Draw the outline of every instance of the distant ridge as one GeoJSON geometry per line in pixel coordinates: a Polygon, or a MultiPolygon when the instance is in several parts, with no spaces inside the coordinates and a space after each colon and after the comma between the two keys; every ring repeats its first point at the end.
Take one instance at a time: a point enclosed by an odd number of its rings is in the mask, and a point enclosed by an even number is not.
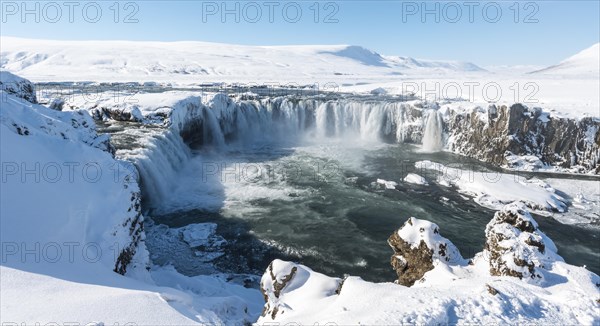
{"type": "Polygon", "coordinates": [[[1,37],[2,47],[0,55],[0,68],[37,81],[42,80],[62,81],[67,80],[135,80],[213,78],[229,79],[246,78],[287,77],[302,76],[308,78],[327,78],[331,76],[354,76],[358,77],[435,74],[462,72],[481,72],[485,70],[470,62],[425,60],[396,56],[385,56],[364,47],[351,45],[250,46],[201,42],[92,41],[63,41],[41,40],[1,37]]]}

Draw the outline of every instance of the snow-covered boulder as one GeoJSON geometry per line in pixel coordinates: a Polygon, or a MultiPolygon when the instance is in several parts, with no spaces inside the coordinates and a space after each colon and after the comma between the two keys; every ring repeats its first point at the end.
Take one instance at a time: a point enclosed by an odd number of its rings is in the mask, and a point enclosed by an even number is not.
{"type": "Polygon", "coordinates": [[[55,98],[51,100],[51,101],[48,105],[49,108],[58,111],[62,111],[64,107],[65,103],[65,100],[61,98],[55,98]]]}
{"type": "Polygon", "coordinates": [[[489,260],[490,275],[501,276],[511,276],[527,280],[541,280],[544,274],[540,269],[546,269],[548,264],[557,260],[563,260],[556,254],[557,249],[553,242],[543,233],[539,230],[536,222],[526,210],[525,205],[514,203],[504,207],[501,211],[497,212],[487,226],[485,231],[486,237],[484,256],[489,260]]]}
{"type": "Polygon", "coordinates": [[[413,184],[422,185],[428,185],[428,183],[426,179],[419,175],[414,173],[410,173],[402,180],[405,182],[413,184]]]}
{"type": "Polygon", "coordinates": [[[376,186],[380,188],[383,188],[392,190],[396,189],[397,184],[398,186],[397,182],[393,181],[390,181],[382,179],[377,179],[376,182],[376,186]]]}
{"type": "Polygon", "coordinates": [[[316,273],[306,266],[301,265],[276,259],[268,267],[261,280],[261,289],[266,302],[261,316],[276,320],[277,315],[282,315],[287,311],[302,310],[311,305],[311,303],[321,299],[339,294],[343,283],[342,279],[328,277],[322,274],[316,273]]]}
{"type": "MultiPolygon", "coordinates": [[[[15,75],[7,71],[0,71],[0,89],[8,94],[11,94],[17,97],[22,98],[32,103],[37,103],[37,99],[34,85],[28,80],[15,75]]],[[[4,101],[6,100],[3,96],[0,100],[4,101]]]]}
{"type": "Polygon", "coordinates": [[[392,234],[388,239],[388,243],[395,252],[391,257],[391,264],[398,276],[396,283],[407,286],[411,286],[417,281],[422,278],[425,273],[433,269],[438,263],[449,264],[461,264],[465,262],[459,251],[452,242],[440,235],[438,226],[431,222],[410,217],[401,228],[392,234]]]}

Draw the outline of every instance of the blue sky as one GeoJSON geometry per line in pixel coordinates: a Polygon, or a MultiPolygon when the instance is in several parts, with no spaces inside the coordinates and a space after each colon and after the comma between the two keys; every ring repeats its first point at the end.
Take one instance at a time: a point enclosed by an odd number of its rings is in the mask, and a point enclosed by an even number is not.
{"type": "Polygon", "coordinates": [[[463,60],[482,65],[526,64],[543,65],[553,64],[599,41],[600,35],[600,1],[503,1],[474,3],[467,1],[446,2],[400,1],[151,1],[107,1],[73,1],[71,5],[65,5],[66,0],[53,2],[29,1],[22,7],[23,1],[2,1],[1,33],[5,36],[52,39],[114,39],[172,41],[191,40],[256,45],[316,44],[346,44],[361,45],[383,54],[410,56],[418,58],[463,60]],[[227,8],[232,12],[222,17],[227,8]],[[23,17],[24,9],[31,10],[23,17]],[[429,9],[430,14],[421,15],[429,9]],[[96,14],[98,7],[102,15],[96,14]]]}

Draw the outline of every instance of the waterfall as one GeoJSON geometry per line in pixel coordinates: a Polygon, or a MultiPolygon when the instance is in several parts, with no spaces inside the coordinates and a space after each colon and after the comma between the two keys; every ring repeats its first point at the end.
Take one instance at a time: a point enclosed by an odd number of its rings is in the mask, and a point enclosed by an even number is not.
{"type": "MultiPolygon", "coordinates": [[[[172,193],[172,188],[175,184],[174,182],[179,172],[192,156],[190,149],[183,141],[180,135],[171,130],[159,129],[153,129],[140,132],[133,129],[134,133],[138,138],[138,143],[142,144],[143,148],[122,149],[117,151],[117,158],[132,162],[135,165],[140,176],[141,188],[144,200],[144,205],[149,204],[151,209],[153,203],[159,203],[172,193]]],[[[112,138],[130,137],[127,132],[120,134],[113,134],[112,138]]]]}
{"type": "MultiPolygon", "coordinates": [[[[260,146],[264,143],[269,146],[288,145],[295,146],[305,140],[314,141],[321,141],[326,138],[337,138],[351,142],[359,141],[374,142],[421,142],[422,109],[399,101],[380,101],[366,102],[354,99],[292,98],[281,97],[258,100],[234,100],[226,96],[219,96],[207,103],[199,101],[186,100],[185,105],[173,107],[170,117],[170,128],[160,129],[159,134],[154,134],[143,142],[144,149],[132,155],[125,155],[125,159],[133,161],[140,173],[144,197],[151,208],[170,196],[177,183],[178,173],[192,157],[190,148],[216,151],[246,149],[252,146],[260,146]]],[[[436,114],[429,114],[424,142],[430,149],[441,150],[441,118],[436,114]]]]}
{"type": "Polygon", "coordinates": [[[423,142],[423,150],[429,152],[433,152],[440,151],[443,147],[443,123],[442,118],[436,110],[432,110],[428,116],[427,122],[424,131],[423,142]]]}

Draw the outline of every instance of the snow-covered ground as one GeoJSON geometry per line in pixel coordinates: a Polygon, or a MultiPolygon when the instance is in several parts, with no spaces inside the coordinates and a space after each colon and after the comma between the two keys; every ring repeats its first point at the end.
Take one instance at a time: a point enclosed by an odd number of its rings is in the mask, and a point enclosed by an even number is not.
{"type": "Polygon", "coordinates": [[[0,67],[37,82],[81,81],[104,82],[157,82],[172,85],[198,85],[210,83],[222,83],[286,87],[310,85],[324,91],[404,95],[414,94],[432,100],[456,99],[485,106],[490,102],[509,104],[520,102],[562,115],[574,117],[585,115],[600,117],[600,102],[597,91],[600,87],[600,73],[597,63],[600,59],[597,44],[566,60],[555,67],[531,74],[527,67],[483,69],[472,63],[424,60],[405,57],[382,55],[360,46],[338,45],[298,46],[251,46],[198,42],[71,41],[37,40],[1,37],[0,67]]]}
{"type": "Polygon", "coordinates": [[[555,74],[569,76],[567,75],[588,76],[597,76],[598,72],[600,69],[600,61],[598,57],[600,50],[600,43],[596,43],[596,44],[564,60],[557,64],[540,70],[532,71],[531,74],[555,74]]]}

